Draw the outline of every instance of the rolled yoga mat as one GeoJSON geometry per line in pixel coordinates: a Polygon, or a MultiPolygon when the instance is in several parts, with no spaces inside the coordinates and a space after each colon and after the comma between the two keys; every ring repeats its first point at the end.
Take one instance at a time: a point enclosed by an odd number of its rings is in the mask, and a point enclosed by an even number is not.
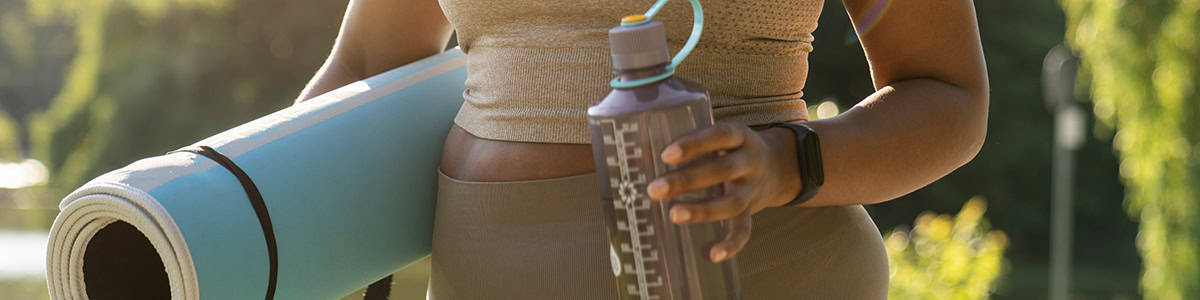
{"type": "Polygon", "coordinates": [[[466,56],[454,49],[349,85],[237,127],[170,154],[144,159],[96,178],[66,197],[50,232],[47,263],[48,283],[52,299],[307,299],[336,299],[430,254],[437,169],[444,138],[463,99],[466,56]]]}

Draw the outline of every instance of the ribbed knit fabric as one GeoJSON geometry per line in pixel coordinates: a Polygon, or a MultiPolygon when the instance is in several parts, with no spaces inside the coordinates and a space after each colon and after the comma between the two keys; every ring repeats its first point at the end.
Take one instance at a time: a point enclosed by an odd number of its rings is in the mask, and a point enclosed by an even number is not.
{"type": "MultiPolygon", "coordinates": [[[[496,140],[585,144],[590,143],[586,120],[586,109],[609,90],[608,83],[613,76],[606,31],[619,24],[620,17],[644,12],[653,2],[648,0],[508,0],[504,1],[440,0],[444,12],[456,29],[460,47],[468,56],[468,77],[464,94],[465,102],[454,122],[475,136],[496,140]]],[[[698,83],[711,92],[715,120],[753,125],[808,118],[802,91],[808,70],[807,60],[823,1],[817,0],[753,1],[745,0],[701,0],[705,13],[705,29],[697,48],[677,70],[676,76],[698,83]]],[[[691,30],[691,12],[688,1],[677,0],[667,4],[655,19],[665,24],[670,51],[673,55],[685,42],[691,30]]]]}

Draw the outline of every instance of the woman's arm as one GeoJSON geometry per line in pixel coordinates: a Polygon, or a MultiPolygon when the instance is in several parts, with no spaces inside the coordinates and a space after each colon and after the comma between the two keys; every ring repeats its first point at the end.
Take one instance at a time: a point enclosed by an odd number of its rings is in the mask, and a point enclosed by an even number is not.
{"type": "MultiPolygon", "coordinates": [[[[879,203],[912,192],[944,176],[972,159],[982,146],[986,131],[988,103],[988,82],[973,4],[970,0],[844,0],[868,59],[877,91],[846,112],[836,117],[805,123],[819,135],[825,175],[824,186],[803,206],[823,206],[879,203]],[[886,10],[879,19],[873,18],[884,6],[886,10]]],[[[795,136],[785,127],[756,131],[742,125],[720,124],[680,138],[661,153],[664,162],[679,165],[715,151],[727,151],[726,155],[669,173],[651,182],[647,190],[654,199],[666,199],[715,184],[724,184],[727,192],[721,198],[702,203],[674,204],[670,213],[676,223],[696,223],[731,219],[730,235],[710,250],[711,260],[719,261],[738,253],[750,238],[751,215],[765,208],[782,205],[792,200],[802,186],[796,166],[795,136]]]]}
{"type": "Polygon", "coordinates": [[[351,0],[345,13],[341,28],[330,55],[295,101],[300,102],[353,82],[440,52],[445,48],[453,28],[444,16],[436,0],[351,0]]]}
{"type": "Polygon", "coordinates": [[[985,138],[989,100],[986,68],[972,1],[862,0],[843,0],[854,24],[870,66],[876,92],[838,117],[806,123],[820,136],[825,172],[825,185],[806,206],[865,204],[887,201],[912,192],[942,177],[971,160],[979,152],[985,138]],[[886,11],[877,21],[870,17],[873,11],[887,5],[886,11]]]}

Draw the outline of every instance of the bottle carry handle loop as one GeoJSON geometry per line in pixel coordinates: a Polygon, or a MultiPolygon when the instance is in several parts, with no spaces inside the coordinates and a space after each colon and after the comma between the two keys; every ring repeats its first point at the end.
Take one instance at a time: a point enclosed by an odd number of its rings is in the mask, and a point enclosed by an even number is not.
{"type": "MultiPolygon", "coordinates": [[[[703,13],[702,8],[698,0],[689,0],[693,10],[693,24],[692,31],[686,43],[676,54],[672,59],[670,64],[666,66],[666,70],[664,73],[649,77],[630,81],[621,81],[619,77],[612,79],[610,86],[614,88],[631,88],[655,82],[669,77],[673,75],[677,66],[691,53],[699,41],[703,28],[703,13]]],[[[643,15],[646,17],[634,22],[622,22],[620,26],[631,26],[643,24],[650,21],[659,11],[664,6],[668,0],[659,0],[643,15]]]]}

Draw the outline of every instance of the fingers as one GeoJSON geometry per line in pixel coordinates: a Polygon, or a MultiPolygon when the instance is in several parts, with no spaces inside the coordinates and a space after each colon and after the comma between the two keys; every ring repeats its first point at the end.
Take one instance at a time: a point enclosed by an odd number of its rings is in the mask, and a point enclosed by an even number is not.
{"type": "Polygon", "coordinates": [[[745,246],[748,242],[751,235],[751,224],[752,220],[750,210],[745,210],[730,221],[730,230],[723,241],[717,243],[710,249],[710,259],[714,262],[720,262],[739,253],[745,246]]]}
{"type": "Polygon", "coordinates": [[[671,172],[656,179],[647,186],[647,192],[653,199],[668,199],[692,191],[706,188],[716,184],[744,177],[756,170],[749,161],[749,154],[738,151],[704,162],[671,172]]]}
{"type": "Polygon", "coordinates": [[[728,193],[723,196],[710,201],[700,202],[680,202],[671,206],[670,213],[673,222],[680,224],[710,222],[723,220],[732,218],[748,211],[751,201],[750,193],[749,189],[742,188],[740,189],[735,189],[733,193],[728,193]]]}
{"type": "Polygon", "coordinates": [[[668,164],[678,165],[697,158],[714,151],[740,148],[744,144],[747,134],[754,134],[747,126],[719,123],[700,131],[681,137],[663,150],[661,157],[668,164]]]}
{"type": "Polygon", "coordinates": [[[716,199],[712,201],[697,203],[679,203],[671,206],[670,215],[674,223],[681,224],[710,222],[730,219],[729,231],[723,240],[713,245],[710,251],[710,259],[714,262],[720,262],[740,252],[749,240],[751,232],[751,217],[753,213],[750,207],[750,196],[747,189],[742,188],[733,193],[716,199]]]}
{"type": "Polygon", "coordinates": [[[738,253],[748,243],[751,230],[752,201],[754,188],[742,185],[745,177],[759,171],[761,162],[752,160],[761,156],[761,147],[752,147],[763,142],[752,138],[759,138],[749,127],[730,124],[716,124],[711,127],[681,137],[665,148],[661,154],[662,160],[667,164],[680,165],[721,150],[733,150],[714,159],[699,162],[657,178],[647,186],[648,194],[654,199],[669,199],[688,192],[708,188],[714,185],[729,182],[737,188],[727,189],[725,195],[711,201],[677,203],[671,206],[670,215],[674,223],[683,224],[730,220],[729,231],[723,240],[713,245],[709,254],[712,261],[721,262],[738,253]]]}

